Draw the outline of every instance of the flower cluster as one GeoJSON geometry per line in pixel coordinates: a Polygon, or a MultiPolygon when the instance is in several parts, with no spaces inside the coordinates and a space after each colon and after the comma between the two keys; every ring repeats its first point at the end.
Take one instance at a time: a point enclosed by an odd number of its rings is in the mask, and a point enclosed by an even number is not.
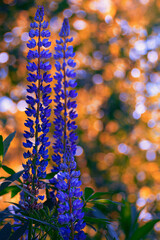
{"type": "MultiPolygon", "coordinates": [[[[76,74],[74,70],[76,64],[73,58],[75,55],[73,48],[70,44],[74,38],[69,37],[70,29],[68,19],[64,19],[62,27],[59,35],[61,39],[56,41],[55,53],[54,55],[56,71],[54,78],[56,82],[54,89],[55,93],[55,105],[54,112],[55,116],[54,123],[55,127],[54,134],[55,141],[53,146],[54,152],[52,157],[54,164],[53,172],[56,171],[56,176],[49,181],[55,184],[56,191],[51,191],[51,196],[58,201],[57,207],[58,213],[58,221],[61,226],[60,230],[64,240],[72,240],[85,239],[85,235],[83,231],[85,224],[83,220],[84,214],[82,210],[83,206],[82,195],[82,191],[80,190],[81,182],[79,179],[81,172],[76,170],[76,162],[74,158],[76,151],[76,143],[78,138],[75,132],[77,128],[75,120],[78,115],[76,111],[77,104],[75,98],[77,97],[77,93],[74,88],[76,87],[76,74]]],[[[26,101],[28,107],[26,110],[27,119],[25,125],[28,129],[24,134],[26,141],[22,144],[28,149],[24,154],[24,158],[28,160],[24,165],[23,184],[23,189],[20,202],[21,206],[28,210],[31,209],[38,209],[42,207],[42,203],[38,203],[38,199],[43,200],[44,196],[39,195],[39,189],[43,189],[45,186],[41,179],[46,177],[46,168],[48,164],[48,147],[50,144],[47,134],[50,126],[49,119],[51,111],[49,106],[51,102],[50,98],[51,88],[49,83],[53,80],[47,72],[52,67],[48,61],[41,61],[51,57],[51,53],[47,49],[51,44],[48,38],[51,33],[47,30],[48,22],[43,21],[44,14],[44,10],[41,5],[37,10],[33,23],[30,24],[31,28],[29,35],[31,39],[27,44],[29,51],[27,57],[29,61],[26,69],[29,71],[27,79],[29,83],[27,90],[28,93],[26,101]]]]}
{"type": "Polygon", "coordinates": [[[69,37],[70,32],[70,28],[69,24],[68,19],[64,19],[62,27],[59,35],[61,39],[56,41],[55,53],[54,55],[56,71],[54,78],[56,82],[54,89],[55,93],[55,100],[54,98],[55,105],[54,112],[55,116],[54,123],[55,127],[54,136],[55,142],[53,146],[54,151],[54,155],[52,157],[55,166],[52,170],[58,172],[54,179],[50,181],[55,184],[57,191],[56,196],[58,200],[58,222],[62,225],[61,230],[62,235],[65,240],[74,239],[81,239],[81,240],[85,239],[85,235],[82,229],[86,226],[83,220],[84,214],[82,211],[83,203],[80,197],[82,196],[82,192],[80,189],[81,182],[79,179],[80,171],[76,171],[76,163],[74,157],[76,150],[76,142],[78,137],[76,136],[75,131],[77,127],[75,120],[78,115],[76,111],[77,104],[75,98],[77,97],[77,93],[74,88],[75,88],[77,84],[75,79],[76,75],[74,68],[76,64],[72,58],[76,55],[73,51],[73,46],[69,45],[74,39],[69,37]]]}
{"type": "Polygon", "coordinates": [[[48,119],[51,113],[51,110],[49,106],[51,102],[50,96],[51,90],[50,84],[49,84],[52,80],[51,75],[46,72],[52,68],[49,62],[43,60],[51,58],[51,54],[47,49],[51,44],[48,38],[50,34],[49,30],[47,30],[48,26],[48,22],[43,21],[44,14],[44,10],[43,6],[39,6],[35,15],[34,22],[30,24],[31,29],[29,33],[30,38],[31,38],[27,44],[29,51],[27,56],[28,60],[32,60],[28,63],[27,70],[29,71],[27,79],[29,83],[27,90],[28,93],[26,101],[28,107],[26,110],[26,114],[28,117],[24,125],[29,129],[25,131],[24,136],[26,140],[23,144],[28,150],[24,153],[24,157],[28,161],[23,165],[24,169],[23,180],[23,185],[24,191],[21,192],[21,199],[20,204],[26,209],[37,209],[43,206],[41,203],[38,203],[38,198],[43,201],[44,196],[39,195],[39,189],[43,189],[45,187],[40,178],[45,178],[46,174],[46,168],[48,164],[48,149],[47,149],[50,144],[49,139],[46,135],[49,131],[50,124],[48,119]],[[26,191],[31,193],[29,195],[25,194],[26,191]],[[32,199],[31,195],[36,196],[32,199]]]}

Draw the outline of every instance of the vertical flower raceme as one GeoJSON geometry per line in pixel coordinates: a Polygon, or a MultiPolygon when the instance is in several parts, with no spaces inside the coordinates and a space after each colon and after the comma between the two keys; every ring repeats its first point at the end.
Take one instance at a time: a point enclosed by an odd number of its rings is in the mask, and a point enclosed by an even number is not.
{"type": "MultiPolygon", "coordinates": [[[[58,222],[62,225],[61,230],[64,239],[68,240],[85,239],[85,235],[82,229],[86,226],[83,220],[84,214],[82,211],[83,203],[81,199],[82,193],[80,189],[81,181],[79,180],[80,172],[76,170],[76,163],[74,157],[76,150],[76,142],[78,137],[76,136],[75,131],[77,128],[75,120],[78,116],[76,110],[77,105],[75,99],[77,95],[75,88],[77,84],[75,79],[76,75],[74,68],[76,65],[73,58],[75,55],[73,48],[70,44],[73,40],[73,38],[69,36],[70,32],[70,28],[69,24],[68,19],[64,19],[62,27],[59,35],[61,39],[56,41],[55,53],[54,55],[56,71],[54,78],[56,82],[54,89],[55,93],[55,100],[54,98],[55,106],[54,112],[55,116],[54,123],[55,127],[54,136],[55,142],[53,146],[54,154],[52,158],[54,162],[55,166],[53,170],[58,172],[55,178],[50,182],[54,183],[57,189],[56,196],[58,200],[58,222]]],[[[56,193],[52,192],[53,196],[56,193]]]]}
{"type": "Polygon", "coordinates": [[[24,134],[25,139],[24,146],[27,150],[24,154],[24,158],[28,160],[23,165],[24,169],[23,180],[23,185],[24,191],[21,192],[21,197],[20,204],[26,209],[37,209],[43,206],[41,203],[38,203],[38,199],[43,200],[44,196],[39,195],[39,189],[43,189],[44,185],[40,179],[46,177],[46,167],[48,164],[48,149],[47,149],[50,144],[49,139],[46,135],[49,131],[50,124],[48,119],[52,110],[48,107],[51,102],[50,97],[51,87],[48,83],[52,81],[51,75],[46,72],[51,69],[51,64],[45,60],[51,58],[51,54],[47,49],[51,44],[48,38],[50,34],[49,30],[47,30],[48,26],[48,22],[43,20],[44,14],[44,10],[43,6],[39,6],[35,15],[34,22],[30,23],[31,29],[29,32],[30,39],[27,45],[29,49],[27,57],[29,61],[27,66],[27,70],[29,71],[27,79],[29,83],[27,86],[27,90],[28,94],[26,98],[26,103],[29,105],[25,112],[28,118],[25,123],[27,129],[24,134]],[[31,193],[29,195],[26,194],[26,191],[31,193]],[[35,197],[31,198],[33,194],[35,197]]]}

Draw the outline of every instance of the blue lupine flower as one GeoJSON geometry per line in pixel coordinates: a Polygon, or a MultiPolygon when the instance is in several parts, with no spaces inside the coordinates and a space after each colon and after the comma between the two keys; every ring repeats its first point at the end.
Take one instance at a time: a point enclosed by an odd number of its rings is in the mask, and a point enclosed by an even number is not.
{"type": "Polygon", "coordinates": [[[55,54],[54,55],[56,71],[54,78],[56,82],[54,89],[55,93],[55,100],[54,98],[55,106],[54,111],[55,117],[54,122],[55,128],[53,136],[55,140],[53,147],[54,151],[54,155],[52,157],[55,166],[52,171],[54,172],[58,172],[55,178],[50,181],[51,183],[55,184],[57,191],[56,196],[58,200],[58,221],[62,226],[60,230],[62,235],[65,240],[85,239],[85,235],[82,229],[86,226],[83,220],[84,214],[82,211],[83,203],[81,199],[82,191],[80,190],[81,182],[79,179],[80,171],[76,171],[76,163],[74,157],[76,151],[76,147],[77,137],[74,131],[75,131],[77,127],[75,121],[78,115],[76,111],[77,105],[75,99],[77,96],[77,92],[73,89],[76,85],[75,79],[76,74],[73,68],[77,65],[72,58],[75,56],[72,46],[68,46],[67,42],[68,43],[72,42],[73,38],[69,38],[70,28],[68,19],[64,19],[62,27],[59,36],[61,37],[60,40],[56,40],[55,54]]]}
{"type": "Polygon", "coordinates": [[[28,94],[26,98],[26,103],[29,105],[25,112],[28,117],[24,125],[29,129],[24,132],[24,136],[26,140],[23,144],[24,147],[28,149],[24,154],[24,158],[29,160],[23,165],[24,171],[23,177],[23,181],[25,190],[29,192],[36,197],[32,199],[22,191],[20,204],[26,209],[37,209],[43,206],[42,204],[37,202],[38,199],[43,200],[44,196],[39,195],[39,189],[44,188],[44,184],[40,180],[39,178],[44,178],[46,175],[46,168],[48,164],[48,150],[47,148],[50,144],[48,137],[45,136],[49,131],[50,124],[48,118],[50,117],[51,111],[49,105],[51,102],[49,94],[51,93],[51,88],[49,82],[53,81],[47,71],[51,69],[51,65],[47,62],[41,61],[51,57],[51,53],[47,50],[41,48],[42,46],[46,48],[50,46],[50,43],[47,37],[51,36],[50,35],[50,31],[45,29],[48,27],[48,22],[43,21],[44,14],[44,10],[43,6],[39,6],[35,15],[34,22],[30,24],[31,28],[32,28],[29,33],[31,40],[28,41],[27,46],[30,49],[27,56],[28,60],[35,60],[35,62],[28,62],[27,69],[29,71],[27,79],[30,84],[27,86],[27,90],[28,94]],[[35,51],[31,49],[36,48],[35,51]]]}

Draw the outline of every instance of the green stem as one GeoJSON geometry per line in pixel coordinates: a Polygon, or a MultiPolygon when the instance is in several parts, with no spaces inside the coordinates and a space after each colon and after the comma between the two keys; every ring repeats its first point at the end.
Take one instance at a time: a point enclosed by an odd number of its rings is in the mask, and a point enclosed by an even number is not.
{"type": "Polygon", "coordinates": [[[31,240],[32,238],[32,225],[33,221],[31,220],[29,220],[29,227],[28,236],[28,240],[31,240]]]}

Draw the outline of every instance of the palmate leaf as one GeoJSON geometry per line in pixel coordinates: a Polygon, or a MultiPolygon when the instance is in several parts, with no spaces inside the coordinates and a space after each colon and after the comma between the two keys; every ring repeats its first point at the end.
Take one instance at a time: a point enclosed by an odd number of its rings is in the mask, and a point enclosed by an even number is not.
{"type": "Polygon", "coordinates": [[[11,191],[10,187],[7,187],[0,192],[0,196],[2,196],[10,192],[11,191]]]}
{"type": "Polygon", "coordinates": [[[17,188],[15,189],[15,191],[13,191],[13,193],[11,193],[11,196],[16,196],[14,194],[16,194],[22,190],[24,192],[33,198],[36,199],[36,197],[32,194],[30,192],[23,188],[22,186],[16,183],[14,183],[16,185],[17,188]],[[19,190],[18,190],[19,189],[19,190]],[[16,192],[17,192],[17,193],[16,192]]]}
{"type": "Polygon", "coordinates": [[[93,194],[87,199],[87,201],[91,201],[90,200],[99,198],[105,195],[109,195],[111,193],[107,192],[97,192],[93,194]]]}
{"type": "Polygon", "coordinates": [[[11,194],[11,198],[15,197],[21,190],[20,188],[16,186],[12,186],[11,194]]]}
{"type": "Polygon", "coordinates": [[[5,180],[0,186],[0,194],[1,192],[2,191],[6,188],[13,182],[18,179],[19,179],[19,178],[22,174],[24,171],[23,169],[22,171],[20,171],[16,173],[13,174],[7,178],[5,180]]]}
{"type": "Polygon", "coordinates": [[[11,192],[11,198],[12,198],[18,194],[21,190],[22,189],[20,189],[16,186],[9,186],[0,192],[0,196],[4,195],[10,192],[11,192]]]}
{"type": "Polygon", "coordinates": [[[88,187],[86,187],[84,191],[84,199],[87,203],[88,202],[92,200],[100,198],[105,195],[109,195],[111,193],[105,192],[98,192],[94,193],[94,190],[92,188],[88,187]]]}
{"type": "Polygon", "coordinates": [[[134,239],[139,240],[144,239],[144,238],[153,228],[156,223],[160,221],[160,219],[155,219],[153,220],[152,220],[148,222],[144,225],[138,228],[133,234],[130,239],[131,240],[136,240],[134,239]]]}
{"type": "Polygon", "coordinates": [[[87,201],[90,196],[94,193],[94,190],[92,188],[88,187],[86,187],[84,191],[84,200],[87,201]]]}
{"type": "Polygon", "coordinates": [[[16,132],[16,131],[12,133],[3,141],[3,145],[4,151],[3,150],[3,155],[4,157],[9,147],[11,142],[15,136],[16,132]]]}
{"type": "Polygon", "coordinates": [[[12,224],[8,223],[0,230],[0,240],[8,240],[10,236],[11,232],[11,225],[12,224]]]}
{"type": "MultiPolygon", "coordinates": [[[[19,187],[19,193],[22,189],[23,191],[24,192],[33,198],[36,199],[36,197],[28,191],[25,189],[20,185],[16,183],[13,184],[15,184],[18,189],[19,187]]],[[[17,189],[17,191],[18,191],[18,190],[17,189]]],[[[13,192],[13,194],[14,194],[14,193],[13,192]]],[[[11,195],[12,197],[12,194],[11,195]]]]}

